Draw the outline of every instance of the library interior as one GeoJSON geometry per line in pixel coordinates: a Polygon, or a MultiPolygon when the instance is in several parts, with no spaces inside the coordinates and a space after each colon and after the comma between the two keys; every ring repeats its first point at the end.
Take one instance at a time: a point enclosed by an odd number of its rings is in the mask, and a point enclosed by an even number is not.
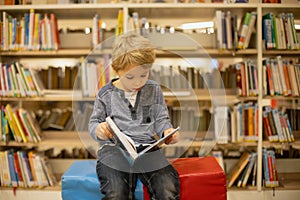
{"type": "MultiPolygon", "coordinates": [[[[111,66],[113,45],[117,38],[126,33],[132,32],[149,40],[153,45],[156,57],[148,77],[160,85],[170,121],[174,128],[180,127],[178,143],[170,144],[160,144],[159,150],[178,172],[180,183],[180,199],[234,200],[238,199],[249,200],[300,200],[300,192],[300,93],[300,0],[0,0],[0,200],[25,200],[29,199],[62,200],[100,199],[104,197],[100,190],[101,186],[96,173],[97,152],[101,145],[90,135],[89,124],[98,91],[118,76],[111,66]]],[[[148,189],[138,179],[134,194],[136,199],[150,199],[148,189]]],[[[153,138],[158,139],[158,134],[153,133],[153,138]]]]}

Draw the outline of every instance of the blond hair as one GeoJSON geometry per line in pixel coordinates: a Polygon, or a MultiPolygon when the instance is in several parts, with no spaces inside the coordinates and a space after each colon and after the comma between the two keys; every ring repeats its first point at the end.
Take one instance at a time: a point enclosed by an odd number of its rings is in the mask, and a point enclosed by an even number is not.
{"type": "Polygon", "coordinates": [[[117,38],[114,45],[112,55],[112,67],[116,72],[120,70],[124,70],[127,67],[131,65],[141,65],[150,68],[155,60],[155,54],[153,46],[149,40],[145,38],[144,37],[132,32],[121,35],[117,38]]]}

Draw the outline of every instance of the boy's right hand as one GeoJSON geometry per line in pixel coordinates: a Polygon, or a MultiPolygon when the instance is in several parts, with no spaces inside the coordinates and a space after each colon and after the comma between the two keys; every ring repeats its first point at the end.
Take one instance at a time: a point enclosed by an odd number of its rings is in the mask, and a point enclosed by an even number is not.
{"type": "Polygon", "coordinates": [[[113,133],[109,127],[108,123],[106,122],[103,122],[99,123],[96,129],[96,135],[99,139],[104,140],[111,139],[113,137],[113,133]]]}

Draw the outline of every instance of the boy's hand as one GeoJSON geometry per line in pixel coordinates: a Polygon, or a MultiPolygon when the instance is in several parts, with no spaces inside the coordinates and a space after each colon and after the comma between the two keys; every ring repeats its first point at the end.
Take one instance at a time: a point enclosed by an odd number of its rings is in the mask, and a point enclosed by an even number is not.
{"type": "MultiPolygon", "coordinates": [[[[179,133],[178,131],[171,136],[171,137],[166,140],[165,139],[165,144],[173,144],[178,142],[179,138],[178,137],[179,133]]],[[[168,129],[164,131],[164,135],[166,135],[175,129],[173,128],[169,128],[171,129],[168,129]]]]}
{"type": "Polygon", "coordinates": [[[96,136],[100,139],[104,140],[111,139],[113,136],[113,132],[111,131],[107,122],[102,122],[101,124],[100,122],[96,129],[96,136]]]}

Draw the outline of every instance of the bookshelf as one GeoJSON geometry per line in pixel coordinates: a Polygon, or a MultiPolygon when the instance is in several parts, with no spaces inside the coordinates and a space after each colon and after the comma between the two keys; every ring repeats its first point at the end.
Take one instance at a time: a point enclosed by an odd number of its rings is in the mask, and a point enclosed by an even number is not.
{"type": "MultiPolygon", "coordinates": [[[[97,12],[106,23],[108,29],[113,29],[117,23],[117,17],[119,10],[123,10],[124,15],[123,24],[124,31],[129,31],[131,26],[125,22],[130,21],[128,15],[138,11],[140,18],[145,17],[151,24],[163,27],[171,25],[177,27],[186,22],[205,21],[214,19],[217,10],[228,11],[237,15],[239,25],[245,12],[255,11],[257,14],[256,29],[252,36],[253,40],[248,48],[235,51],[231,50],[221,50],[216,47],[216,32],[210,36],[206,36],[204,40],[199,39],[204,49],[198,50],[192,49],[174,50],[178,54],[169,53],[173,51],[171,45],[166,49],[162,48],[157,50],[157,59],[176,59],[180,57],[203,57],[207,56],[222,60],[227,63],[235,63],[250,58],[256,63],[258,74],[259,91],[258,96],[247,96],[241,97],[236,95],[236,91],[226,90],[226,102],[231,105],[241,102],[246,102],[250,101],[257,102],[258,108],[258,118],[262,119],[262,107],[270,105],[271,100],[277,100],[281,106],[288,101],[295,109],[298,105],[299,97],[263,96],[262,75],[263,59],[280,55],[285,58],[297,58],[300,54],[300,50],[267,50],[263,47],[262,32],[262,16],[269,12],[279,13],[284,12],[293,12],[296,20],[300,20],[299,4],[284,3],[280,4],[263,4],[256,2],[244,4],[224,4],[202,3],[187,4],[177,3],[123,3],[101,3],[93,4],[33,5],[1,6],[0,11],[5,11],[14,16],[22,16],[33,8],[35,12],[46,13],[54,13],[58,20],[58,28],[77,28],[92,27],[92,19],[97,12]]],[[[299,139],[291,144],[272,143],[263,140],[263,121],[258,119],[258,128],[259,136],[257,142],[249,142],[221,144],[216,145],[221,149],[245,149],[250,148],[257,151],[257,187],[232,188],[228,189],[228,199],[242,198],[246,199],[261,198],[270,199],[273,192],[263,186],[262,178],[263,174],[262,163],[262,148],[274,147],[279,149],[292,147],[299,150],[300,146],[299,139]]],[[[71,59],[77,61],[83,57],[90,57],[92,46],[90,43],[72,48],[67,45],[58,50],[52,51],[0,51],[0,59],[2,63],[15,61],[24,62],[35,62],[44,59],[71,59]]],[[[92,102],[93,97],[75,97],[68,95],[46,96],[40,97],[25,97],[21,98],[7,97],[0,97],[1,105],[9,103],[25,108],[32,106],[36,109],[42,105],[51,106],[55,104],[62,106],[71,105],[73,101],[81,103],[92,102]]],[[[36,144],[24,144],[10,143],[9,146],[37,147],[43,149],[49,147],[62,148],[66,146],[70,148],[85,146],[75,131],[45,131],[43,142],[36,144]]],[[[300,171],[293,167],[289,168],[285,166],[299,166],[299,159],[278,159],[278,170],[280,174],[280,178],[284,179],[285,186],[276,188],[276,195],[282,196],[292,191],[291,197],[297,197],[300,192],[299,175],[300,171]],[[293,173],[296,178],[290,178],[293,173]]],[[[189,146],[193,149],[212,145],[209,141],[187,140],[171,146],[171,148],[185,148],[189,146]]],[[[57,168],[56,174],[62,174],[65,168],[62,166],[69,166],[72,160],[68,159],[54,159],[50,163],[57,168]]],[[[168,105],[172,105],[178,100],[188,102],[194,99],[189,96],[176,96],[166,93],[165,97],[168,105]]],[[[200,102],[211,101],[211,97],[207,90],[195,89],[196,100],[200,102]]],[[[235,164],[237,160],[226,159],[225,163],[228,169],[235,164]]],[[[106,49],[93,52],[97,55],[109,54],[112,50],[106,49]]],[[[197,33],[186,33],[191,37],[198,40],[197,33]]],[[[206,134],[205,130],[196,134],[201,136],[206,134]]],[[[7,146],[0,142],[0,147],[7,146]]],[[[7,191],[1,188],[0,193],[7,191]]],[[[41,190],[45,195],[46,190],[41,190]]],[[[60,190],[54,187],[54,191],[60,190]]]]}

